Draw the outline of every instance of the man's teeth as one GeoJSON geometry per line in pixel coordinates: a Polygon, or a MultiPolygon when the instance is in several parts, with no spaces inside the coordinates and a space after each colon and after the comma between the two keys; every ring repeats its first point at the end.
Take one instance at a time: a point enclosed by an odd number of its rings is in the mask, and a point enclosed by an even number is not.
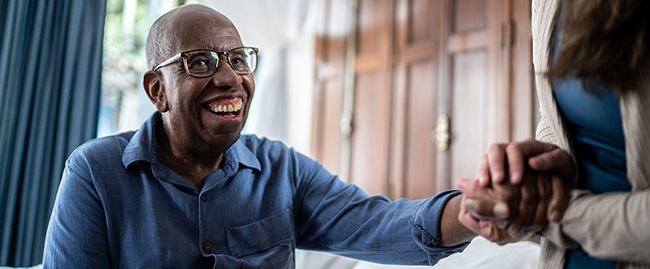
{"type": "Polygon", "coordinates": [[[236,112],[238,111],[242,108],[243,104],[242,102],[237,102],[239,103],[224,105],[217,105],[209,104],[209,107],[212,112],[236,112]]]}

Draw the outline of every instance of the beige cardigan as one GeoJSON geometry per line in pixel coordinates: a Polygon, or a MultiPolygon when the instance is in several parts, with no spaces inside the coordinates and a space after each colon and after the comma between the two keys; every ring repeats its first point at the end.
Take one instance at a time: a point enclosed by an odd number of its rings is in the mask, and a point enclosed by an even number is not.
{"type": "MultiPolygon", "coordinates": [[[[618,268],[650,268],[650,73],[644,82],[644,89],[619,98],[625,139],[628,178],[633,188],[632,192],[619,192],[596,195],[589,192],[576,190],[572,191],[570,204],[560,224],[553,224],[543,231],[542,248],[540,259],[540,268],[563,268],[566,249],[581,245],[588,254],[595,257],[619,261],[618,268]]],[[[537,139],[555,144],[571,153],[571,149],[553,96],[551,82],[540,74],[547,69],[547,61],[549,54],[548,45],[551,33],[552,23],[558,0],[533,0],[532,11],[533,55],[536,77],[536,83],[540,105],[541,119],[538,126],[537,139]]]]}

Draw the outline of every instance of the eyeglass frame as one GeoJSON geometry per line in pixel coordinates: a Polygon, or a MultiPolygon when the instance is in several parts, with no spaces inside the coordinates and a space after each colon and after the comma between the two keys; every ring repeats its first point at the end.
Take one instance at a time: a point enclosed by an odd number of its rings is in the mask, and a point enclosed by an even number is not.
{"type": "Polygon", "coordinates": [[[254,73],[257,67],[257,62],[259,59],[259,49],[255,47],[241,46],[243,47],[237,47],[223,52],[219,52],[208,49],[198,49],[181,52],[176,54],[154,67],[152,70],[156,71],[161,68],[171,64],[179,59],[183,60],[184,69],[187,75],[198,78],[202,78],[209,77],[215,74],[217,70],[221,60],[221,55],[225,55],[228,61],[227,62],[230,66],[232,70],[236,73],[240,75],[244,75],[254,73]],[[207,51],[212,52],[217,54],[217,61],[216,66],[214,72],[208,75],[202,76],[198,76],[190,74],[187,61],[187,57],[190,53],[196,51],[207,51]],[[238,49],[251,49],[255,52],[256,62],[255,68],[247,72],[238,72],[232,65],[229,53],[238,49]]]}

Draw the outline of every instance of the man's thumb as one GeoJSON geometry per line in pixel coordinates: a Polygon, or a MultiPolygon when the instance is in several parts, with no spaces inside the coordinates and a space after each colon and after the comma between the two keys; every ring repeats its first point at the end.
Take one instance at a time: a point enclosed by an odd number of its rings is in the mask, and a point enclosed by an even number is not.
{"type": "Polygon", "coordinates": [[[471,198],[467,198],[465,203],[468,213],[473,217],[479,220],[506,220],[509,216],[509,211],[508,207],[505,203],[501,202],[495,202],[491,200],[483,199],[471,198]]]}

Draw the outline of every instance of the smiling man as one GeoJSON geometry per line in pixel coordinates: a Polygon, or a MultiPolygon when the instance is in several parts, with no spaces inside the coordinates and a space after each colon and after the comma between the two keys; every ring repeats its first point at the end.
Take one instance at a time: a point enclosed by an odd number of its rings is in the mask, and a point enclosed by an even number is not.
{"type": "Polygon", "coordinates": [[[226,17],[210,8],[199,5],[188,5],[173,10],[156,21],[150,31],[146,47],[149,70],[144,76],[144,89],[157,110],[138,130],[89,141],[73,152],[67,162],[48,229],[43,263],[45,268],[102,268],[109,267],[132,268],[293,268],[295,248],[324,251],[380,263],[428,265],[455,252],[462,251],[474,234],[460,225],[457,218],[461,199],[458,191],[447,191],[425,200],[411,201],[403,199],[392,202],[384,196],[369,196],[356,186],[344,183],[324,169],[319,163],[277,142],[240,133],[245,123],[255,88],[253,76],[257,63],[257,49],[244,46],[235,27],[226,17]]]}

